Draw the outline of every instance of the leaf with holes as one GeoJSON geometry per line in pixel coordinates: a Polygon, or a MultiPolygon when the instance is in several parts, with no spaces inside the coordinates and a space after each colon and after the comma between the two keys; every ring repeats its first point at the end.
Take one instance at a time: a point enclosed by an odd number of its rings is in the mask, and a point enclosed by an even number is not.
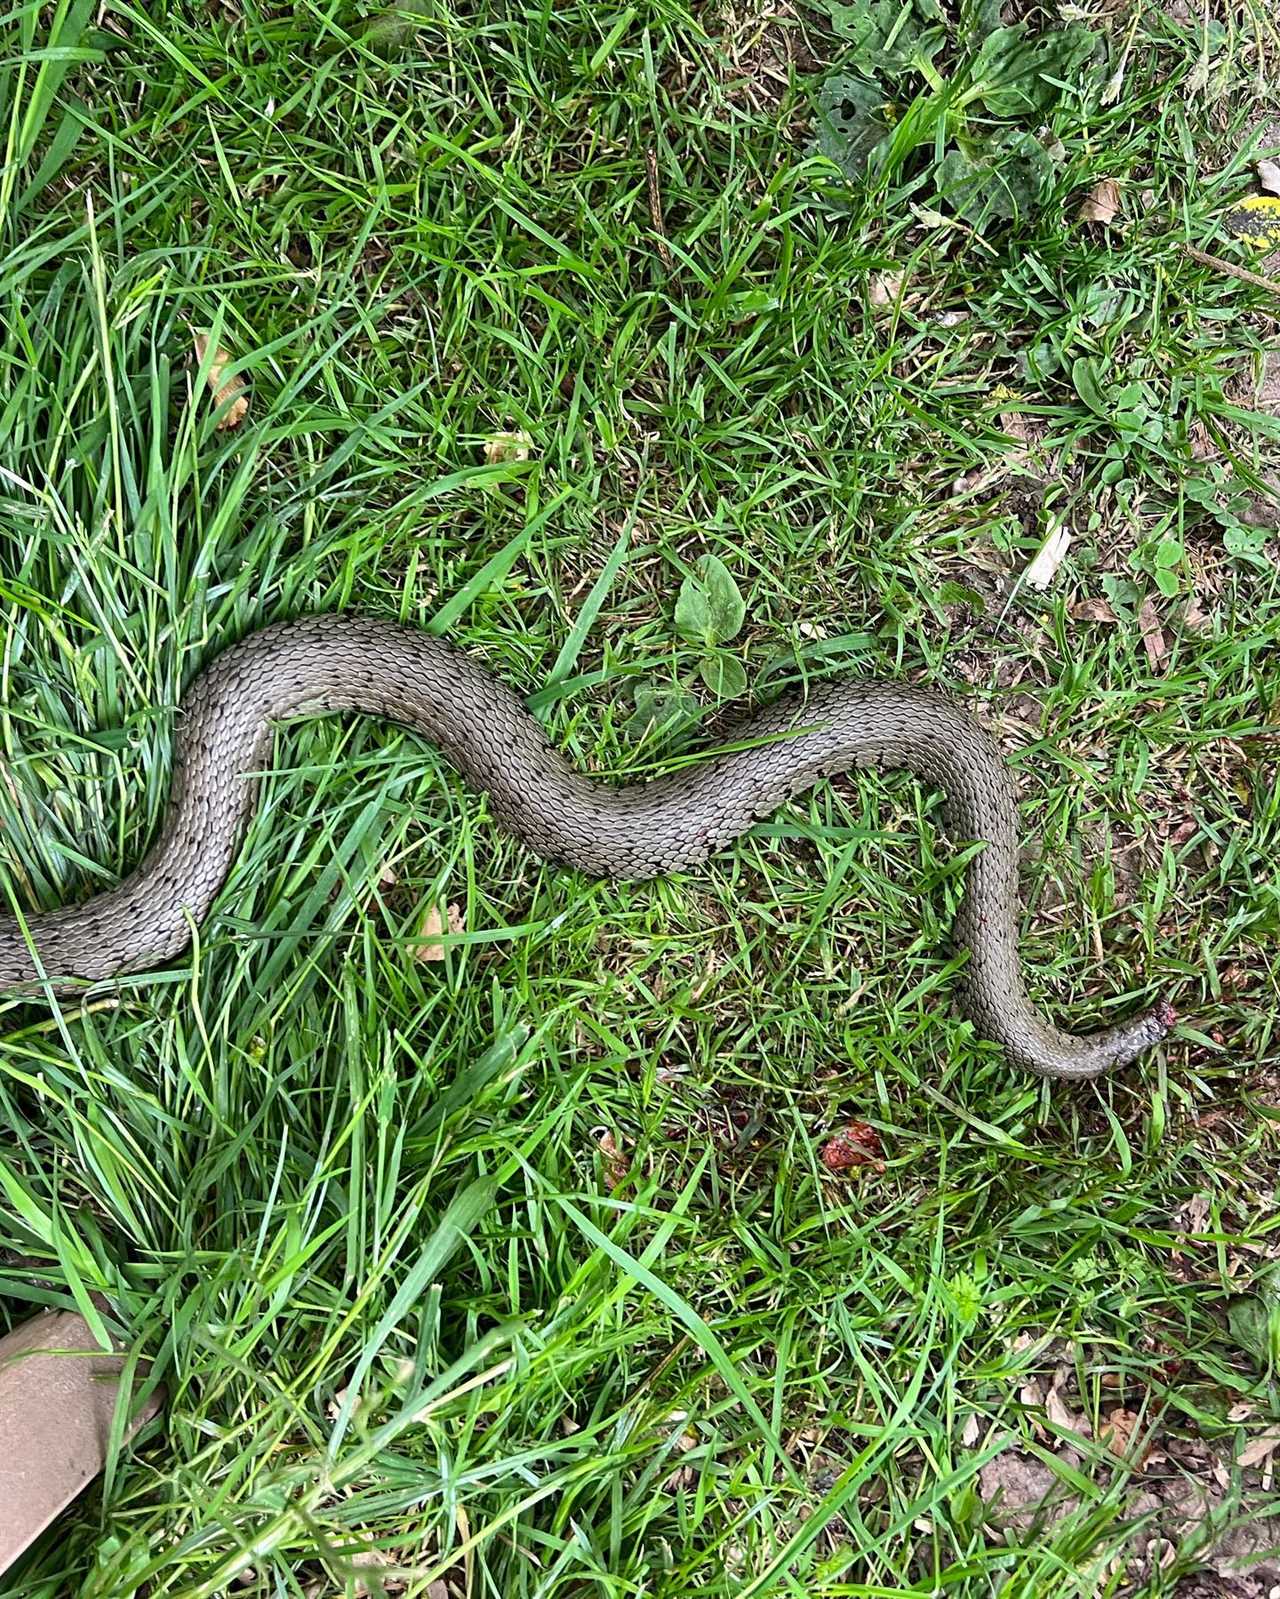
{"type": "Polygon", "coordinates": [[[1106,52],[1102,36],[1079,24],[1033,36],[1025,22],[996,30],[987,36],[974,62],[972,74],[976,93],[992,116],[1014,119],[1042,115],[1063,98],[1065,85],[1086,87],[1092,70],[1106,52]]]}
{"type": "Polygon", "coordinates": [[[634,738],[659,738],[688,725],[698,717],[700,708],[694,696],[683,689],[642,684],[634,690],[635,711],[627,723],[627,733],[634,738]]]}
{"type": "Polygon", "coordinates": [[[850,3],[828,0],[825,6],[835,33],[852,45],[851,56],[861,65],[898,75],[931,60],[946,39],[945,15],[936,0],[854,0],[850,3]]]}
{"type": "Polygon", "coordinates": [[[818,152],[835,162],[849,179],[856,179],[865,172],[877,147],[890,131],[884,92],[864,79],[846,74],[834,74],[825,81],[819,95],[816,111],[817,134],[814,143],[818,152]]]}
{"type": "Polygon", "coordinates": [[[964,220],[974,226],[993,221],[1012,220],[1032,213],[1053,180],[1052,162],[1040,143],[1028,134],[1013,134],[990,146],[968,153],[953,147],[938,166],[935,180],[939,197],[964,220]]]}

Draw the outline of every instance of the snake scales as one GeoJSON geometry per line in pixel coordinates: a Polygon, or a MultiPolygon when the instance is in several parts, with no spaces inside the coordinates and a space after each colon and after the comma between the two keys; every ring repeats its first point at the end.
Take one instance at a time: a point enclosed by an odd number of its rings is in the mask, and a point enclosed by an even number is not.
{"type": "Polygon", "coordinates": [[[1050,1077],[1087,1078],[1126,1063],[1165,1034],[1174,1014],[1165,1002],[1108,1030],[1084,1036],[1067,1035],[1041,1020],[1024,993],[1016,945],[1019,908],[1016,812],[1000,753],[988,735],[965,712],[935,693],[891,682],[857,681],[819,686],[803,703],[792,698],[769,707],[738,729],[738,739],[751,745],[652,782],[619,788],[584,777],[552,749],[517,697],[470,658],[426,634],[358,616],[323,615],[264,628],[226,651],[193,681],[180,709],[171,800],[160,836],[142,864],[117,887],[78,905],[18,921],[0,919],[0,991],[39,982],[32,946],[48,979],[102,979],[165,962],[187,948],[191,921],[203,920],[232,863],[257,797],[254,777],[270,760],[274,722],[286,717],[352,710],[392,718],[437,744],[470,781],[487,792],[497,817],[536,853],[600,877],[636,880],[695,866],[820,779],[856,766],[907,767],[947,792],[949,827],[957,837],[986,843],[971,863],[955,939],[970,951],[961,989],[964,1009],[980,1034],[1002,1045],[1010,1061],[1050,1077]]]}

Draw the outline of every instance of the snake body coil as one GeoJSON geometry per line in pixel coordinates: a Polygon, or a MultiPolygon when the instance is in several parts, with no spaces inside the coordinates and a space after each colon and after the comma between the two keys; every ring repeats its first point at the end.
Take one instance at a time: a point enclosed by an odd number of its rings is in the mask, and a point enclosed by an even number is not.
{"type": "Polygon", "coordinates": [[[142,864],[116,888],[78,905],[18,922],[0,919],[0,991],[39,981],[33,946],[46,979],[103,979],[165,962],[188,947],[190,922],[203,920],[235,856],[256,800],[255,774],[270,760],[274,722],[286,717],[352,710],[392,718],[437,744],[468,779],[487,792],[497,817],[534,852],[596,876],[637,880],[695,866],[820,779],[856,766],[907,767],[947,792],[949,826],[956,836],[986,844],[971,863],[955,940],[969,949],[961,1003],[980,1034],[1001,1044],[1011,1061],[1047,1076],[1084,1079],[1125,1063],[1164,1035],[1174,1016],[1165,1003],[1118,1026],[1087,1036],[1066,1035],[1040,1019],[1025,995],[1016,951],[1018,900],[1016,812],[999,750],[978,724],[944,697],[895,682],[858,681],[819,687],[804,701],[779,701],[738,729],[754,745],[647,783],[619,788],[582,776],[548,745],[540,727],[516,697],[471,659],[428,635],[361,617],[319,616],[261,629],[221,655],[191,684],[179,716],[172,795],[160,837],[142,864]]]}

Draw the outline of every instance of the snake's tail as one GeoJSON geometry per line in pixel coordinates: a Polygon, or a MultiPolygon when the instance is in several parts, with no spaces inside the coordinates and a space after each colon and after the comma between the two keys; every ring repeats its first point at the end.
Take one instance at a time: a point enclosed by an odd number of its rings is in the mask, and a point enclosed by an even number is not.
{"type": "Polygon", "coordinates": [[[1161,997],[1154,1005],[1123,1022],[1090,1034],[1070,1035],[1049,1028],[1053,1041],[1051,1047],[1034,1055],[1006,1047],[1007,1053],[1034,1072],[1061,1080],[1089,1080],[1127,1065],[1165,1037],[1177,1020],[1175,1008],[1161,997]]]}

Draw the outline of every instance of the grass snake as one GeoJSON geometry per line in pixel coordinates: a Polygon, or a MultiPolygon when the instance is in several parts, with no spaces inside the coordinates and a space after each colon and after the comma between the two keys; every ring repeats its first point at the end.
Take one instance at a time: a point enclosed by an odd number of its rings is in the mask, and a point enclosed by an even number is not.
{"type": "Polygon", "coordinates": [[[961,976],[960,1003],[979,1034],[1001,1045],[1009,1061],[1051,1078],[1084,1079],[1125,1064],[1163,1036],[1175,1017],[1165,1001],[1121,1024],[1083,1037],[1064,1033],[1040,1018],[1025,993],[1018,955],[1018,845],[1014,796],[999,750],[989,735],[965,711],[935,692],[890,681],[858,680],[817,684],[804,699],[782,699],[736,729],[737,748],[652,781],[619,788],[581,774],[547,743],[540,725],[512,692],[456,647],[418,631],[359,616],[321,615],[260,629],[217,657],[191,684],[179,710],[171,797],[161,832],[142,864],[115,888],[68,908],[0,922],[0,990],[31,989],[45,979],[58,991],[71,979],[101,980],[164,963],[188,947],[191,923],[204,919],[235,857],[256,801],[256,774],[270,762],[274,723],[288,717],[355,711],[391,718],[435,743],[470,781],[488,794],[496,816],[535,853],[599,877],[636,881],[696,866],[816,782],[859,766],[906,767],[946,792],[948,828],[955,838],[984,843],[970,864],[954,937],[970,956],[961,976]]]}

